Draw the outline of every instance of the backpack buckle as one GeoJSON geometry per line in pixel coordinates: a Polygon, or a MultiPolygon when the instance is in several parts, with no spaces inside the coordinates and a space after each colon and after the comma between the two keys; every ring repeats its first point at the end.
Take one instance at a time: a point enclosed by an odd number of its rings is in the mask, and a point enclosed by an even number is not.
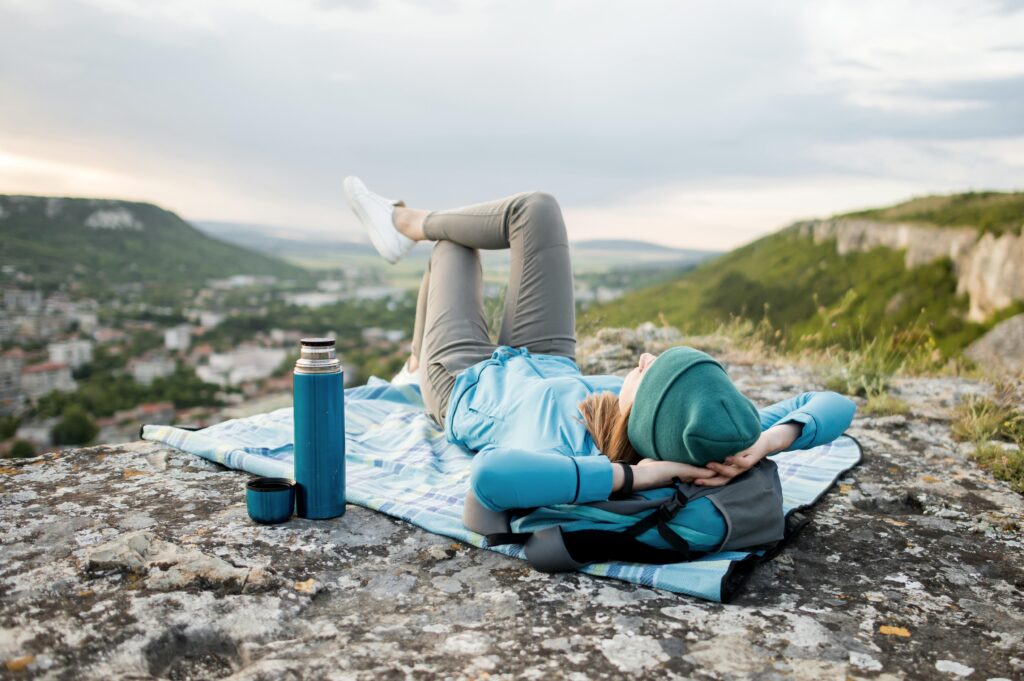
{"type": "Polygon", "coordinates": [[[678,512],[686,506],[688,499],[677,490],[675,494],[669,499],[661,504],[657,509],[657,513],[659,518],[664,521],[668,521],[675,517],[678,512]]]}

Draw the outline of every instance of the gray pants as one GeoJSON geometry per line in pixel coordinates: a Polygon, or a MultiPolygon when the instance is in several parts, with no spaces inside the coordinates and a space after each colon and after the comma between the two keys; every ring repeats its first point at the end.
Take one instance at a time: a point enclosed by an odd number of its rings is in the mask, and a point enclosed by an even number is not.
{"type": "Polygon", "coordinates": [[[436,241],[419,291],[411,352],[420,360],[422,393],[429,413],[443,425],[456,376],[465,369],[489,357],[498,345],[525,346],[530,352],[575,358],[575,313],[572,272],[567,235],[560,207],[551,195],[533,191],[492,202],[430,213],[424,222],[424,232],[428,239],[436,241]],[[510,249],[510,274],[497,346],[490,340],[483,305],[482,270],[478,249],[510,249]]]}

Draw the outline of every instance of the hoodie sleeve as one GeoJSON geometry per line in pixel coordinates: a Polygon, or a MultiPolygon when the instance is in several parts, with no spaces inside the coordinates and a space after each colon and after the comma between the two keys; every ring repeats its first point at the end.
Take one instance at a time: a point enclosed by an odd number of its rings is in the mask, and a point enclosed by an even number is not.
{"type": "Polygon", "coordinates": [[[490,510],[497,511],[516,508],[526,508],[565,503],[582,503],[607,500],[611,492],[613,479],[612,464],[604,455],[574,457],[557,451],[532,451],[512,448],[490,447],[477,453],[472,464],[471,487],[478,501],[490,510]]]}
{"type": "Polygon", "coordinates": [[[801,433],[791,446],[790,450],[808,449],[830,442],[840,436],[849,426],[852,421],[856,408],[853,401],[835,392],[807,392],[759,410],[762,431],[775,425],[789,423],[797,423],[802,425],[801,433]]]}

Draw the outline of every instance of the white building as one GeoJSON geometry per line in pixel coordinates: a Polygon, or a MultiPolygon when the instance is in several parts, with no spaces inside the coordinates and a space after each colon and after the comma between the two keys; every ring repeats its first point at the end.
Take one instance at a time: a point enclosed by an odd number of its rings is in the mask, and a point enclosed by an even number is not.
{"type": "Polygon", "coordinates": [[[99,321],[97,312],[83,311],[76,311],[70,316],[77,322],[78,328],[82,333],[91,334],[98,326],[99,321]]]}
{"type": "Polygon", "coordinates": [[[0,414],[7,414],[17,412],[23,403],[23,397],[21,383],[21,373],[23,365],[23,360],[12,352],[0,356],[0,414]]]}
{"type": "Polygon", "coordinates": [[[77,386],[72,377],[70,365],[61,363],[50,362],[24,367],[21,374],[21,388],[26,396],[34,400],[46,395],[53,391],[70,392],[76,390],[77,386]]]}
{"type": "Polygon", "coordinates": [[[390,286],[365,286],[358,289],[354,295],[355,299],[362,301],[375,301],[401,298],[406,293],[406,289],[390,286]]]}
{"type": "Polygon", "coordinates": [[[619,298],[625,294],[623,289],[601,286],[597,288],[595,293],[597,302],[602,303],[610,302],[619,298]]]}
{"type": "Polygon", "coordinates": [[[92,332],[93,339],[99,343],[119,343],[127,340],[127,334],[123,331],[109,327],[99,327],[92,332]]]}
{"type": "Polygon", "coordinates": [[[79,339],[50,343],[47,347],[50,363],[68,364],[73,370],[92,361],[93,355],[93,344],[90,340],[79,339]]]}
{"type": "Polygon", "coordinates": [[[51,417],[51,418],[24,423],[18,427],[15,436],[18,439],[28,440],[34,444],[37,450],[43,448],[51,446],[52,442],[51,432],[58,421],[58,417],[51,417]]]}
{"type": "Polygon", "coordinates": [[[214,328],[220,325],[226,318],[225,314],[217,312],[204,310],[200,312],[198,319],[200,325],[208,329],[214,328]]]}
{"type": "Polygon", "coordinates": [[[36,312],[41,310],[43,306],[43,301],[42,292],[38,290],[30,290],[12,289],[5,289],[3,293],[4,307],[9,310],[18,310],[30,312],[36,312]]]}
{"type": "Polygon", "coordinates": [[[15,327],[15,336],[22,338],[33,340],[56,336],[64,332],[68,327],[68,320],[63,314],[21,314],[11,319],[15,327]]]}
{"type": "Polygon", "coordinates": [[[216,327],[222,323],[226,318],[226,314],[219,312],[197,308],[187,309],[184,313],[188,320],[207,329],[211,329],[216,327]]]}
{"type": "Polygon", "coordinates": [[[337,303],[345,297],[344,293],[337,292],[309,291],[298,293],[288,293],[283,296],[284,300],[287,304],[302,307],[317,308],[337,303]]]}
{"type": "Polygon", "coordinates": [[[14,319],[4,316],[0,316],[0,342],[5,342],[14,338],[17,332],[18,327],[14,319]]]}
{"type": "Polygon", "coordinates": [[[270,330],[269,335],[271,342],[277,345],[284,345],[297,347],[304,335],[301,331],[280,329],[275,328],[270,330]]]}
{"type": "Polygon", "coordinates": [[[129,369],[135,381],[143,385],[150,385],[155,379],[165,377],[171,375],[176,370],[176,364],[174,360],[165,356],[155,356],[151,357],[132,360],[129,364],[129,369]]]}
{"type": "Polygon", "coordinates": [[[317,281],[317,287],[320,291],[329,292],[337,292],[342,291],[345,287],[345,282],[343,281],[328,279],[317,281]]]}
{"type": "Polygon", "coordinates": [[[215,353],[210,355],[208,365],[201,365],[196,368],[197,376],[203,381],[222,386],[232,386],[269,377],[281,364],[287,356],[287,351],[281,348],[266,348],[255,346],[242,346],[228,353],[215,353]]]}
{"type": "Polygon", "coordinates": [[[361,331],[362,339],[368,342],[385,341],[396,343],[404,339],[406,335],[404,331],[395,329],[386,329],[378,327],[367,327],[361,331]]]}
{"type": "Polygon", "coordinates": [[[208,280],[208,285],[215,289],[233,289],[250,287],[260,285],[273,285],[277,280],[276,276],[268,275],[234,275],[225,279],[208,280]]]}
{"type": "Polygon", "coordinates": [[[191,337],[192,327],[188,324],[181,324],[164,330],[164,342],[166,350],[175,351],[187,351],[191,344],[191,337]]]}

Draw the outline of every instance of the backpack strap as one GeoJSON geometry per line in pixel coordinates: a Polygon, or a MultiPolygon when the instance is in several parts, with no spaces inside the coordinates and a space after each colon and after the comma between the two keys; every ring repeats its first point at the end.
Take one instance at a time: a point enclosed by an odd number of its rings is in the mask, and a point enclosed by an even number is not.
{"type": "Polygon", "coordinates": [[[663,564],[692,560],[706,554],[691,551],[687,541],[670,527],[669,522],[686,506],[687,496],[680,480],[673,479],[674,493],[661,502],[650,512],[624,531],[596,530],[584,530],[565,532],[557,525],[531,533],[500,532],[487,534],[488,546],[517,543],[523,543],[527,559],[536,570],[549,573],[575,570],[589,563],[614,560],[618,561],[663,564]],[[640,535],[656,527],[658,534],[670,545],[669,549],[653,547],[639,540],[640,535]]]}
{"type": "Polygon", "coordinates": [[[524,547],[527,559],[533,567],[539,571],[549,573],[572,571],[591,563],[613,560],[658,564],[674,563],[684,560],[677,551],[655,548],[623,533],[601,530],[585,530],[565,532],[557,525],[534,532],[526,541],[524,547]]]}
{"type": "Polygon", "coordinates": [[[674,493],[669,497],[651,513],[627,529],[622,533],[639,541],[639,537],[653,527],[657,528],[658,533],[672,548],[678,555],[674,562],[691,560],[697,556],[692,555],[688,542],[670,527],[669,522],[688,504],[688,498],[679,478],[673,478],[674,493]]]}

